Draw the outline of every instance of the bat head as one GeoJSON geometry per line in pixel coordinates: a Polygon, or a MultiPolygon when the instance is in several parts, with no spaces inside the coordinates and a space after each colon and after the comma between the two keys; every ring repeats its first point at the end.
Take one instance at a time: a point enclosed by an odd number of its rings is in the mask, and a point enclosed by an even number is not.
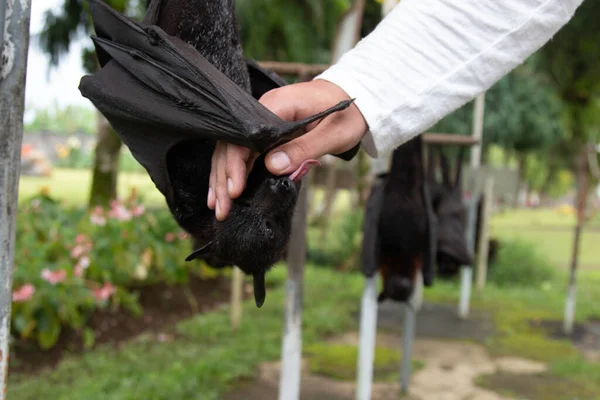
{"type": "Polygon", "coordinates": [[[282,257],[290,237],[294,211],[301,185],[300,179],[316,161],[308,160],[295,172],[288,176],[275,176],[266,169],[262,155],[256,161],[247,181],[246,188],[240,197],[234,199],[229,215],[223,222],[213,218],[211,242],[195,251],[189,256],[188,260],[200,257],[214,266],[236,265],[245,273],[253,276],[256,306],[261,307],[264,302],[266,294],[264,285],[265,273],[282,257]]]}
{"type": "Polygon", "coordinates": [[[401,302],[408,302],[414,291],[415,286],[413,281],[407,277],[395,275],[383,281],[383,288],[378,297],[377,301],[381,302],[388,298],[394,301],[401,302]]]}
{"type": "Polygon", "coordinates": [[[446,157],[440,150],[439,157],[442,175],[442,183],[433,183],[435,196],[433,200],[435,212],[438,218],[438,242],[437,257],[438,265],[444,265],[443,269],[451,268],[451,264],[464,265],[471,265],[473,257],[467,246],[465,235],[467,222],[466,213],[466,209],[463,202],[461,176],[461,164],[465,150],[461,149],[456,164],[456,175],[454,180],[451,179],[450,172],[450,167],[446,157]]]}

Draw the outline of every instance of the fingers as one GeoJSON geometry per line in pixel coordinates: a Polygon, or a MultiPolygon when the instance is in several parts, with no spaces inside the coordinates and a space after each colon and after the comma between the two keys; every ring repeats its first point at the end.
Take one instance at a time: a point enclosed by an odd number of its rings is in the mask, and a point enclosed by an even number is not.
{"type": "Polygon", "coordinates": [[[209,179],[209,188],[207,198],[207,204],[208,208],[215,211],[216,218],[222,222],[228,215],[231,208],[232,199],[240,196],[244,189],[248,171],[251,167],[254,160],[250,160],[251,153],[250,149],[244,147],[222,142],[217,142],[211,161],[211,171],[209,179]]]}
{"type": "Polygon", "coordinates": [[[329,116],[322,120],[314,129],[294,140],[284,144],[273,150],[266,156],[265,163],[268,170],[274,174],[279,175],[289,174],[296,170],[306,159],[317,159],[327,154],[338,154],[349,150],[360,142],[366,132],[366,123],[358,110],[351,110],[352,106],[348,109],[329,116]]]}
{"type": "Polygon", "coordinates": [[[226,174],[227,180],[226,182],[228,195],[231,199],[239,197],[244,189],[247,175],[247,163],[251,154],[251,150],[242,146],[228,145],[226,152],[226,174]]]}

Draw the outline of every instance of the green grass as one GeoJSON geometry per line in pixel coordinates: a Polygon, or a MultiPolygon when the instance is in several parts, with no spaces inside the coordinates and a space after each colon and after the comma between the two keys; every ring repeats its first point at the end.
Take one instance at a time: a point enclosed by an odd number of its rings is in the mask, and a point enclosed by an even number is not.
{"type": "MultiPolygon", "coordinates": [[[[227,308],[179,323],[175,328],[180,337],[169,343],[158,343],[145,334],[117,350],[103,346],[80,357],[68,358],[55,369],[36,377],[25,377],[14,374],[9,375],[8,398],[23,400],[51,399],[56,400],[105,400],[212,399],[216,399],[240,379],[253,377],[256,366],[261,362],[278,359],[280,350],[282,330],[282,310],[284,306],[284,288],[268,291],[266,302],[260,310],[256,308],[253,300],[245,302],[242,323],[237,331],[231,332],[227,308]]],[[[309,346],[330,335],[354,329],[350,313],[358,308],[363,279],[356,275],[340,275],[330,271],[309,268],[306,273],[303,324],[303,345],[309,346]]],[[[286,269],[278,266],[269,276],[271,280],[283,281],[286,269]]]]}
{"type": "MultiPolygon", "coordinates": [[[[351,381],[355,380],[357,371],[356,364],[358,356],[358,347],[354,345],[323,343],[317,343],[304,348],[304,353],[310,357],[310,369],[312,373],[328,377],[339,380],[351,381]]],[[[398,349],[393,349],[377,346],[375,349],[374,360],[373,381],[397,381],[399,378],[399,367],[401,359],[401,353],[398,349]]],[[[413,373],[424,367],[424,362],[412,359],[412,368],[413,373]]]]}
{"type": "MultiPolygon", "coordinates": [[[[80,357],[68,358],[54,370],[33,378],[9,374],[9,397],[23,400],[49,398],[58,400],[101,399],[218,399],[220,395],[234,387],[241,379],[254,377],[255,367],[262,362],[278,359],[280,353],[284,299],[284,290],[281,284],[276,290],[269,290],[264,307],[257,310],[252,299],[245,303],[242,323],[238,331],[232,332],[227,308],[180,322],[175,328],[179,335],[173,342],[159,343],[146,334],[116,350],[104,345],[80,357]]],[[[571,382],[600,390],[600,370],[598,366],[584,361],[573,345],[565,341],[550,339],[539,329],[529,323],[531,319],[542,318],[560,320],[562,316],[566,276],[560,272],[553,281],[539,288],[512,287],[500,288],[490,284],[482,294],[473,293],[472,308],[492,313],[498,333],[485,345],[494,356],[508,355],[532,358],[549,363],[551,376],[556,380],[571,382]]],[[[303,323],[303,344],[306,356],[318,358],[313,363],[313,371],[330,376],[337,375],[340,379],[353,378],[357,349],[332,347],[323,344],[333,335],[359,329],[350,314],[359,308],[363,277],[354,273],[338,273],[322,268],[308,268],[306,272],[303,323]]],[[[577,321],[600,316],[600,272],[581,271],[577,307],[577,321]]],[[[426,301],[457,303],[459,291],[458,283],[439,280],[424,292],[426,301]]],[[[382,355],[381,348],[375,357],[383,372],[382,379],[387,380],[385,364],[397,364],[399,353],[382,355]]],[[[285,268],[278,266],[267,276],[270,282],[284,283],[285,268]]]]}
{"type": "MultiPolygon", "coordinates": [[[[20,178],[19,187],[19,201],[21,202],[34,195],[40,192],[42,188],[46,187],[50,190],[50,194],[57,199],[61,200],[70,205],[83,205],[87,203],[89,196],[91,180],[91,171],[87,170],[73,169],[61,169],[55,168],[51,177],[38,177],[24,176],[20,178]]],[[[120,197],[126,197],[130,192],[132,188],[136,188],[140,194],[144,197],[147,205],[154,206],[164,206],[164,199],[146,173],[129,173],[123,172],[119,174],[118,187],[118,192],[120,197]]]]}

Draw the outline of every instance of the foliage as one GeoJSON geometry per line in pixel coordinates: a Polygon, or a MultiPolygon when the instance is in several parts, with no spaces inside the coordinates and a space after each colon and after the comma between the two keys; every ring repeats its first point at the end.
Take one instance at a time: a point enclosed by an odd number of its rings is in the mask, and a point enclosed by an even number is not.
{"type": "MultiPolygon", "coordinates": [[[[494,143],[501,146],[506,150],[526,153],[535,150],[543,150],[558,140],[561,134],[560,117],[560,103],[552,90],[543,85],[543,80],[533,72],[527,64],[516,69],[501,79],[486,92],[486,99],[484,118],[484,146],[494,143]]],[[[470,134],[472,124],[473,102],[470,102],[446,117],[436,124],[432,130],[449,133],[470,134]]]]}
{"type": "Polygon", "coordinates": [[[305,1],[297,0],[237,0],[236,7],[243,47],[247,56],[259,60],[284,61],[314,63],[330,63],[330,51],[335,33],[336,26],[341,16],[351,5],[351,0],[332,0],[328,1],[314,0],[305,1]]]}
{"type": "Polygon", "coordinates": [[[495,263],[490,268],[489,281],[494,283],[499,286],[512,286],[517,285],[533,287],[539,287],[554,277],[554,266],[543,256],[528,242],[513,239],[511,240],[502,241],[498,253],[495,263]]]}
{"type": "Polygon", "coordinates": [[[307,259],[314,264],[325,266],[331,266],[342,269],[358,267],[358,255],[360,255],[362,239],[362,226],[364,215],[363,210],[357,210],[348,212],[335,219],[328,233],[325,241],[320,241],[320,232],[312,231],[308,238],[308,250],[307,259]]]}
{"type": "MultiPolygon", "coordinates": [[[[228,306],[222,307],[216,311],[196,316],[173,327],[177,334],[172,341],[158,341],[155,335],[147,334],[122,345],[117,349],[111,346],[102,346],[80,357],[70,357],[53,369],[34,377],[9,373],[8,397],[22,400],[45,399],[77,400],[164,399],[219,399],[228,390],[239,384],[241,379],[254,377],[258,363],[278,359],[283,325],[281,313],[285,290],[282,286],[270,291],[263,308],[257,309],[252,298],[244,302],[243,316],[240,327],[236,330],[231,329],[228,306]]],[[[308,346],[332,334],[339,334],[352,327],[350,313],[356,310],[362,286],[361,278],[355,274],[338,274],[332,271],[307,267],[306,278],[310,285],[305,285],[306,301],[304,305],[303,344],[308,346]]],[[[285,278],[285,266],[277,266],[266,277],[276,275],[285,278]]]]}
{"type": "Polygon", "coordinates": [[[95,130],[95,112],[86,107],[71,105],[64,107],[54,104],[51,108],[41,109],[34,108],[28,111],[31,115],[30,120],[25,123],[24,127],[25,131],[33,133],[50,132],[65,135],[73,135],[77,133],[93,134],[95,130]]]}
{"type": "Polygon", "coordinates": [[[44,192],[26,201],[20,208],[17,226],[13,300],[13,332],[20,337],[37,341],[41,348],[46,349],[55,345],[64,326],[75,329],[83,329],[88,318],[95,309],[108,307],[124,307],[135,314],[140,312],[136,298],[130,289],[136,286],[161,281],[172,283],[185,282],[194,264],[182,263],[182,255],[189,251],[189,244],[168,213],[146,213],[143,205],[134,193],[123,203],[113,202],[110,209],[95,208],[91,213],[77,208],[67,209],[44,192]]]}

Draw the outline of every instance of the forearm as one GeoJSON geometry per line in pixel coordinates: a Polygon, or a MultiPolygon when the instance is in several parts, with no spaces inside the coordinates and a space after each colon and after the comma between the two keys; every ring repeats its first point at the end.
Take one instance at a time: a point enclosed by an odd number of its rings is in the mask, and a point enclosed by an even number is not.
{"type": "Polygon", "coordinates": [[[391,151],[396,147],[431,127],[441,119],[487,89],[522,62],[551,38],[570,19],[582,0],[488,0],[466,1],[438,0],[402,0],[379,25],[375,30],[325,72],[315,78],[333,82],[353,97],[369,126],[369,132],[362,142],[369,154],[374,157],[391,151]]]}

